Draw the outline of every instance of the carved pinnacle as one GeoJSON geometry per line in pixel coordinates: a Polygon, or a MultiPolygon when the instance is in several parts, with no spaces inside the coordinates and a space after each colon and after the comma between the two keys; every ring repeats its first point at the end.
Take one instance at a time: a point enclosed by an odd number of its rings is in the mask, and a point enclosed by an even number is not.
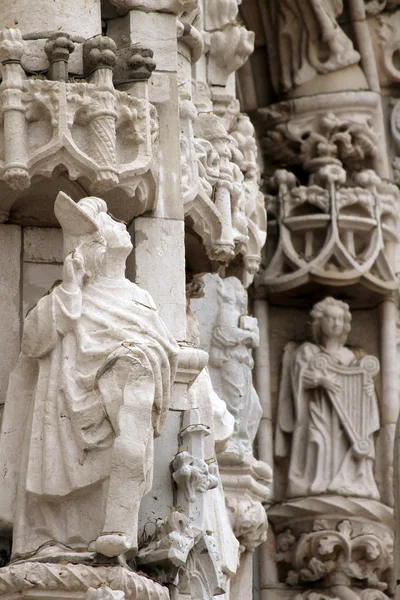
{"type": "Polygon", "coordinates": [[[86,74],[88,74],[98,69],[113,69],[116,62],[116,45],[113,39],[106,36],[99,35],[85,41],[83,45],[83,54],[84,70],[86,74]]]}
{"type": "Polygon", "coordinates": [[[45,45],[45,51],[51,66],[49,67],[48,78],[55,81],[67,81],[68,77],[68,66],[69,56],[74,50],[75,46],[71,39],[69,34],[62,32],[56,32],[50,36],[45,45]]]}
{"type": "Polygon", "coordinates": [[[11,62],[19,62],[25,50],[25,43],[22,38],[20,30],[8,28],[10,29],[5,29],[0,32],[0,63],[11,62]]]}

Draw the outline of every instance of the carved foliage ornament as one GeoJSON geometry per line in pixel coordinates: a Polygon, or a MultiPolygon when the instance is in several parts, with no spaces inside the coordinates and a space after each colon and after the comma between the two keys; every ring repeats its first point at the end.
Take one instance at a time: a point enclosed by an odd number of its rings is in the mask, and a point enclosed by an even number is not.
{"type": "Polygon", "coordinates": [[[372,126],[372,118],[370,117],[358,122],[347,116],[337,116],[332,111],[327,114],[296,119],[273,125],[264,138],[265,146],[274,162],[279,162],[288,165],[302,165],[307,172],[314,172],[328,164],[335,164],[357,170],[366,166],[366,161],[375,155],[377,148],[377,135],[372,126]]]}
{"type": "Polygon", "coordinates": [[[288,585],[295,586],[301,583],[322,581],[327,577],[339,572],[347,576],[350,583],[363,581],[371,588],[382,591],[387,589],[388,572],[392,565],[392,558],[390,550],[379,536],[373,533],[363,533],[359,535],[353,535],[353,529],[350,520],[344,520],[337,524],[336,530],[328,528],[324,521],[315,521],[312,532],[301,535],[297,540],[292,534],[290,528],[285,530],[277,536],[276,542],[278,563],[285,563],[289,568],[286,581],[288,585]]]}

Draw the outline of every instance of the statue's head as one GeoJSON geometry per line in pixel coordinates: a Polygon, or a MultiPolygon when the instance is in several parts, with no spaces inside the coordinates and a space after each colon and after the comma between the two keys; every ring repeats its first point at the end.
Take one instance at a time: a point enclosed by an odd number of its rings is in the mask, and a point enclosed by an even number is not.
{"type": "Polygon", "coordinates": [[[64,236],[64,255],[68,254],[74,250],[79,249],[85,261],[85,279],[92,279],[98,271],[106,252],[111,251],[117,252],[126,258],[133,248],[130,236],[124,223],[115,220],[107,212],[107,205],[105,201],[96,197],[86,197],[76,203],[61,191],[57,197],[55,205],[55,213],[62,227],[64,236]]]}
{"type": "Polygon", "coordinates": [[[240,314],[247,314],[247,293],[239,279],[233,275],[224,279],[219,279],[218,282],[217,290],[221,300],[222,304],[229,304],[234,305],[240,314]]]}
{"type": "Polygon", "coordinates": [[[311,326],[312,336],[315,342],[322,343],[324,339],[337,339],[341,344],[345,343],[351,328],[351,315],[349,307],[346,303],[332,297],[328,297],[321,301],[315,304],[311,312],[311,326]]]}

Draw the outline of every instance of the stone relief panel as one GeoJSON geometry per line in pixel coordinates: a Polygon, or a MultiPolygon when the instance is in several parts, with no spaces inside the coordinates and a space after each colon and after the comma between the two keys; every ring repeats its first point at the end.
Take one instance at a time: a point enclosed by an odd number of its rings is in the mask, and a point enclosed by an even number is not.
{"type": "Polygon", "coordinates": [[[293,0],[279,0],[268,3],[266,24],[270,39],[274,40],[269,57],[273,85],[276,93],[287,92],[294,88],[310,81],[318,74],[330,73],[359,62],[361,56],[355,50],[352,42],[338,24],[337,19],[343,11],[343,2],[332,0],[306,0],[301,6],[293,0]]]}
{"type": "Polygon", "coordinates": [[[349,496],[358,496],[379,500],[380,496],[374,476],[375,446],[375,435],[380,426],[378,404],[373,380],[379,371],[379,362],[376,357],[367,355],[360,349],[349,349],[345,344],[350,329],[351,315],[347,304],[329,297],[315,305],[311,313],[312,342],[306,342],[299,346],[291,341],[286,345],[283,358],[277,422],[275,453],[277,457],[289,456],[289,466],[286,496],[290,498],[328,493],[349,496]]]}
{"type": "Polygon", "coordinates": [[[131,239],[124,224],[113,220],[107,213],[107,204],[99,198],[88,197],[77,204],[61,192],[55,203],[55,213],[63,229],[65,254],[62,282],[41,299],[25,318],[20,361],[11,375],[4,416],[0,448],[2,471],[0,510],[3,537],[13,535],[12,557],[39,561],[67,559],[72,562],[93,561],[96,552],[112,558],[129,551],[134,555],[137,550],[137,517],[142,496],[151,488],[153,461],[153,436],[161,433],[169,404],[170,393],[177,366],[178,347],[161,319],[149,294],[125,278],[125,261],[132,248],[131,239]]]}

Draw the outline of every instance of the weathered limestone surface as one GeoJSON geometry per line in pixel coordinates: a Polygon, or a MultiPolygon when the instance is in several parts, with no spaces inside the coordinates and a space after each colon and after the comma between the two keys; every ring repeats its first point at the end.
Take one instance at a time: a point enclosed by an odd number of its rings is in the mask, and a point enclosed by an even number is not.
{"type": "Polygon", "coordinates": [[[0,443],[0,595],[6,599],[137,600],[144,598],[238,598],[253,588],[253,551],[266,539],[267,519],[264,504],[268,500],[271,468],[254,457],[254,441],[262,410],[252,380],[252,351],[260,339],[256,320],[247,313],[247,291],[259,267],[266,234],[266,216],[255,128],[236,97],[235,74],[254,49],[254,33],[240,24],[238,2],[217,3],[192,0],[122,0],[46,1],[28,8],[24,2],[5,0],[0,8],[0,244],[4,258],[2,312],[1,396],[7,399],[0,443]],[[221,294],[204,296],[204,305],[219,321],[219,347],[210,363],[190,300],[203,297],[202,275],[219,271],[221,294]],[[230,371],[239,373],[233,389],[229,389],[230,371]],[[238,357],[231,347],[239,335],[238,357]]]}
{"type": "Polygon", "coordinates": [[[9,375],[10,371],[14,366],[18,357],[19,347],[20,325],[20,314],[19,302],[21,267],[20,263],[21,247],[21,229],[17,226],[10,226],[0,225],[0,255],[2,279],[0,299],[2,319],[1,336],[3,347],[3,353],[0,365],[0,402],[2,406],[5,401],[9,375]]]}
{"type": "Polygon", "coordinates": [[[399,567],[393,575],[393,505],[398,512],[398,462],[393,462],[393,448],[397,448],[396,422],[399,414],[398,309],[398,254],[399,242],[397,160],[398,36],[399,3],[362,1],[251,2],[244,0],[239,10],[246,26],[255,29],[255,52],[239,75],[240,98],[250,113],[262,146],[268,231],[260,272],[255,278],[253,307],[260,327],[260,346],[256,352],[256,385],[264,413],[257,438],[259,458],[267,459],[273,447],[274,483],[268,515],[271,526],[268,542],[260,548],[260,599],[279,599],[392,597],[399,567]]]}

